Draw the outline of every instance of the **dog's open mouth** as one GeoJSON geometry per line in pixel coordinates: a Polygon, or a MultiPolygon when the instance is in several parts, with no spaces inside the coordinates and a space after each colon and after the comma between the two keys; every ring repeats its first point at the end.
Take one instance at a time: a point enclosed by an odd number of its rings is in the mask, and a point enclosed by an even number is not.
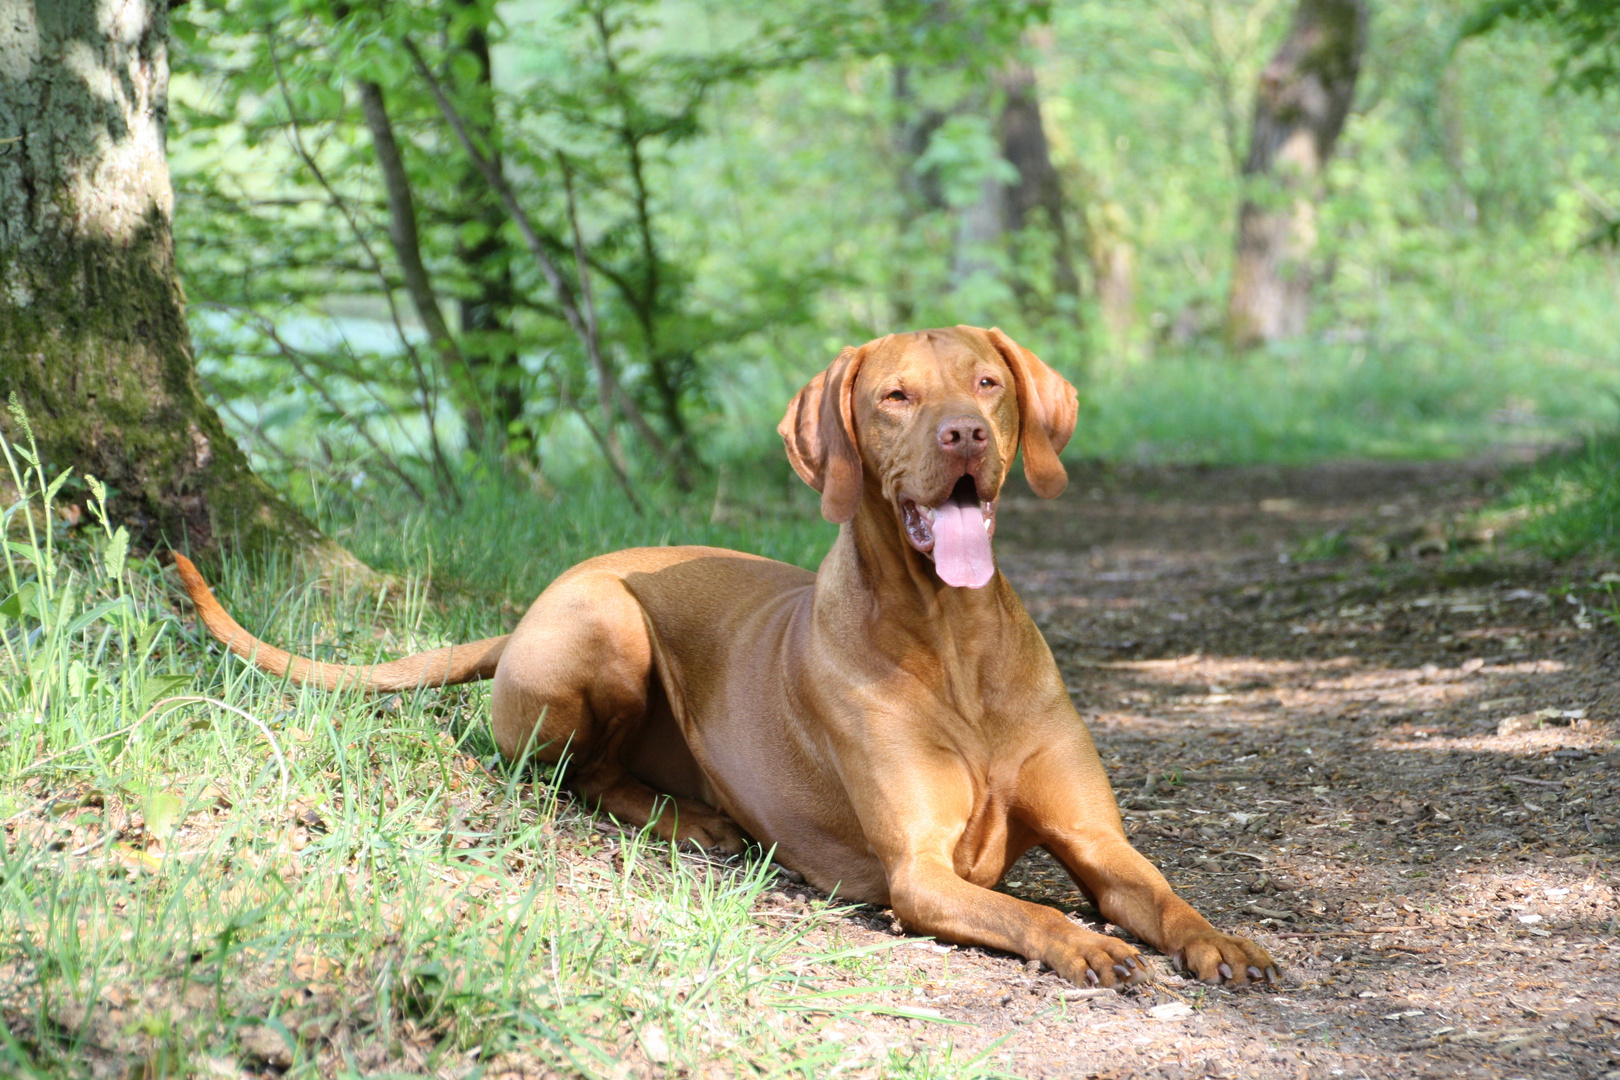
{"type": "Polygon", "coordinates": [[[990,582],[995,570],[991,544],[994,528],[994,504],[979,498],[974,478],[964,475],[957,483],[948,498],[936,507],[920,506],[910,498],[901,501],[907,539],[918,551],[932,556],[938,575],[947,585],[978,588],[990,582]]]}

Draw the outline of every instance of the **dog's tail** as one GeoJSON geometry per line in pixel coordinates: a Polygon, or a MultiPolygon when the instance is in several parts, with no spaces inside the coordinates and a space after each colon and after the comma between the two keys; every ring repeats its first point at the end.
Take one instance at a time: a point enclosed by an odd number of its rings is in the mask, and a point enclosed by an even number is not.
{"type": "Polygon", "coordinates": [[[175,564],[183,584],[208,631],[234,653],[272,675],[285,675],[298,684],[315,686],[325,690],[356,689],[385,692],[459,684],[491,678],[510,635],[423,652],[390,662],[374,665],[347,665],[326,663],[295,656],[262,641],[240,626],[216,599],[193,563],[180,553],[174,553],[175,564]]]}

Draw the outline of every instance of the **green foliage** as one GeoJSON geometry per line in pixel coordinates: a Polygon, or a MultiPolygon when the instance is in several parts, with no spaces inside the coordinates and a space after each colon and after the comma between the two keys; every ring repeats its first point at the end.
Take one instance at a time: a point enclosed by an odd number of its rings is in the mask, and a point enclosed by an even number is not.
{"type": "MultiPolygon", "coordinates": [[[[1550,30],[1559,43],[1561,50],[1555,61],[1556,75],[1555,86],[1601,98],[1613,91],[1620,92],[1620,8],[1608,0],[1491,0],[1466,19],[1459,33],[1459,40],[1481,36],[1508,22],[1538,25],[1550,30]]],[[[1620,210],[1604,204],[1602,221],[1584,240],[1587,246],[1620,247],[1620,210]]]]}
{"type": "Polygon", "coordinates": [[[911,48],[949,60],[1001,45],[1043,7],[1037,4],[966,3],[948,20],[926,5],[812,5],[741,12],[738,26],[703,33],[684,6],[629,0],[495,6],[487,1],[430,5],[302,4],[292,16],[266,0],[216,0],[191,7],[176,108],[174,163],[189,287],[204,309],[197,323],[205,376],[272,468],[290,479],[311,457],[350,464],[362,457],[398,482],[454,502],[450,463],[457,441],[534,460],[541,441],[556,441],[555,425],[593,419],[594,437],[612,457],[616,414],[661,468],[697,456],[689,425],[712,410],[729,374],[714,356],[761,334],[809,324],[816,299],[838,278],[820,259],[799,263],[773,251],[738,250],[705,219],[706,187],[686,157],[715,120],[714,98],[828,56],[869,55],[909,35],[911,48]],[[402,155],[433,307],[461,306],[450,340],[441,340],[409,274],[409,250],[364,96],[374,86],[402,155]],[[543,250],[560,268],[559,285],[461,146],[432,95],[435,80],[483,153],[497,159],[543,250]],[[420,47],[433,74],[426,80],[410,67],[405,46],[420,47]],[[363,314],[381,322],[364,335],[344,333],[363,314]],[[725,275],[722,288],[701,274],[709,265],[725,275]],[[624,386],[623,397],[603,388],[605,378],[624,386]]]}
{"type": "Polygon", "coordinates": [[[1512,21],[1541,24],[1552,30],[1560,40],[1563,50],[1557,61],[1558,82],[1575,90],[1603,94],[1620,87],[1620,10],[1609,0],[1492,0],[1474,11],[1463,24],[1460,36],[1467,37],[1488,33],[1502,23],[1512,21]]]}
{"type": "Polygon", "coordinates": [[[1612,429],[1589,437],[1580,449],[1550,458],[1516,480],[1502,504],[1519,543],[1560,558],[1584,553],[1620,555],[1620,432],[1612,429]]]}
{"type": "Polygon", "coordinates": [[[1454,454],[1493,442],[1556,439],[1599,417],[1620,371],[1614,322],[1620,254],[1606,242],[1620,207],[1620,132],[1608,103],[1553,83],[1565,40],[1538,28],[1468,37],[1477,5],[1466,0],[1398,0],[1377,5],[1356,108],[1340,140],[1317,215],[1319,265],[1310,333],[1264,354],[1234,362],[1221,343],[1239,179],[1256,81],[1287,23],[1286,0],[1157,0],[1147,5],[845,2],[705,8],[680,1],[302,6],[291,17],[266,0],[217,0],[176,10],[206,31],[180,53],[174,155],[181,251],[205,375],[260,465],[290,487],[372,508],[331,519],[393,521],[410,502],[463,521],[462,499],[479,503],[483,472],[532,476],[536,490],[602,494],[609,437],[622,442],[629,477],[659,512],[703,521],[716,478],[781,468],[774,427],[790,394],[844,345],[908,326],[995,322],[1081,385],[1088,409],[1072,452],[1089,456],[1289,461],[1327,454],[1454,454]],[[1053,295],[1050,236],[1041,228],[988,254],[971,276],[956,273],[964,217],[985,181],[1009,177],[994,134],[996,72],[1014,56],[1034,66],[1052,158],[1064,181],[1083,294],[1078,309],[1053,295]],[[601,378],[506,210],[494,207],[401,48],[416,43],[459,110],[503,157],[513,190],[574,293],[580,292],[565,181],[571,179],[599,319],[603,369],[619,380],[661,450],[617,403],[605,424],[601,378]],[[368,77],[382,87],[416,199],[424,260],[472,376],[430,343],[411,313],[357,84],[368,77]],[[479,330],[460,318],[501,274],[511,276],[506,312],[479,330]],[[476,441],[470,416],[482,410],[505,440],[476,441]],[[296,128],[336,199],[288,142],[296,128]],[[492,42],[487,80],[472,46],[480,32],[492,42]]]}

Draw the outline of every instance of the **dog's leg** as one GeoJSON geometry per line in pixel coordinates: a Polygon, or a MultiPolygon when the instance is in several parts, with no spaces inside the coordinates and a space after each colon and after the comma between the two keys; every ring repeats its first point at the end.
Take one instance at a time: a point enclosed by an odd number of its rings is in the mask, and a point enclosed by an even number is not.
{"type": "Polygon", "coordinates": [[[1057,751],[1032,759],[1020,775],[1020,814],[1098,907],[1103,917],[1157,948],[1204,982],[1236,984],[1276,980],[1276,964],[1263,948],[1244,938],[1219,932],[1171,889],[1162,874],[1127,841],[1112,790],[1087,736],[1081,753],[1057,751]]]}
{"type": "Polygon", "coordinates": [[[588,571],[561,577],[535,602],[511,636],[495,674],[491,703],[495,739],[503,754],[514,760],[526,753],[552,763],[568,755],[571,787],[591,805],[636,828],[652,822],[659,838],[732,852],[742,850],[742,832],[723,814],[699,800],[665,796],[630,775],[621,760],[626,740],[636,738],[646,722],[653,671],[652,649],[642,609],[615,573],[588,571]]]}
{"type": "Polygon", "coordinates": [[[889,904],[906,930],[952,942],[1001,949],[1043,962],[1076,984],[1113,986],[1121,983],[1146,981],[1149,971],[1133,945],[1079,926],[1053,908],[1014,898],[966,880],[959,872],[953,856],[960,846],[975,802],[972,778],[946,755],[925,753],[908,757],[904,768],[891,758],[894,768],[854,771],[864,836],[885,869],[889,904]]]}
{"type": "Polygon", "coordinates": [[[1093,932],[1070,921],[1057,909],[1017,899],[973,884],[958,876],[947,857],[937,853],[912,855],[889,865],[891,905],[906,930],[931,935],[945,941],[996,948],[1042,962],[1076,984],[1109,986],[1147,981],[1148,971],[1136,948],[1117,938],[1093,932]]]}
{"type": "Polygon", "coordinates": [[[1265,950],[1248,939],[1220,932],[1174,892],[1160,872],[1123,837],[1093,828],[1054,831],[1045,844],[1095,902],[1103,917],[1153,945],[1203,982],[1241,985],[1249,982],[1276,981],[1276,965],[1265,950]]]}
{"type": "Polygon", "coordinates": [[[746,838],[740,828],[726,815],[701,801],[661,794],[621,770],[616,775],[608,768],[580,778],[574,788],[588,804],[626,824],[641,827],[651,823],[655,834],[662,840],[692,845],[702,850],[726,854],[738,854],[745,848],[746,838]]]}

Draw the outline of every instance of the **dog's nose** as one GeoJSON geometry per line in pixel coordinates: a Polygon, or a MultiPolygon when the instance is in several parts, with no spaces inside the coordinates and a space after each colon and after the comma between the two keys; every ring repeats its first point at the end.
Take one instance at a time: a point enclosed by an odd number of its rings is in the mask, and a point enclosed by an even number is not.
{"type": "Polygon", "coordinates": [[[958,416],[943,421],[937,430],[937,438],[942,448],[948,452],[970,458],[983,454],[988,444],[987,427],[982,417],[968,416],[958,416]]]}

